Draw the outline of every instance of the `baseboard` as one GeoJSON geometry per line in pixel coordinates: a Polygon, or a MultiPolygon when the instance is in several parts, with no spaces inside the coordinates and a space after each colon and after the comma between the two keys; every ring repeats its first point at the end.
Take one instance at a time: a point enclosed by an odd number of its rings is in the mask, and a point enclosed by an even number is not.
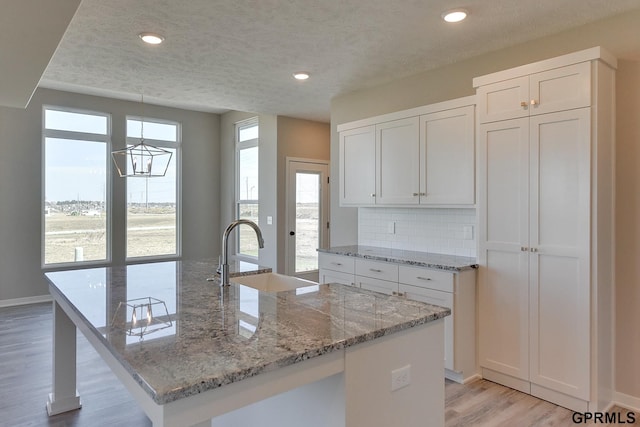
{"type": "Polygon", "coordinates": [[[46,295],[36,296],[32,297],[18,298],[12,299],[0,300],[0,308],[16,306],[32,304],[43,303],[48,302],[52,302],[52,297],[48,294],[46,295]]]}
{"type": "Polygon", "coordinates": [[[632,396],[619,392],[615,392],[614,398],[614,402],[617,406],[634,411],[640,413],[640,398],[632,396]]]}

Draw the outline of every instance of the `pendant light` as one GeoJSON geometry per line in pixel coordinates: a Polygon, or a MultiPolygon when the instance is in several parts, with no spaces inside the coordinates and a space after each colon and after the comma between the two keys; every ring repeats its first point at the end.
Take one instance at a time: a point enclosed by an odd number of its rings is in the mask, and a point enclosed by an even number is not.
{"type": "MultiPolygon", "coordinates": [[[[143,177],[147,178],[154,177],[161,177],[165,176],[172,157],[172,152],[156,146],[146,143],[144,137],[144,116],[140,120],[141,125],[140,142],[124,149],[114,151],[111,153],[113,162],[117,170],[120,177],[143,177]]],[[[141,104],[144,106],[144,97],[142,96],[141,104]]]]}

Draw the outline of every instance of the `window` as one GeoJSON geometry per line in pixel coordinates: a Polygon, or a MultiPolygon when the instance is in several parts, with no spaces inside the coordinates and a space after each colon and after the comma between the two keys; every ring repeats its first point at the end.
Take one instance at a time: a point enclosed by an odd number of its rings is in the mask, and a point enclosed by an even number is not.
{"type": "Polygon", "coordinates": [[[136,117],[127,117],[127,144],[131,146],[137,144],[143,136],[145,142],[172,152],[172,157],[164,177],[139,177],[127,178],[127,245],[126,250],[127,258],[179,255],[178,186],[178,167],[179,163],[181,130],[179,123],[136,117]]]}
{"type": "Polygon", "coordinates": [[[43,121],[44,166],[43,217],[43,265],[109,260],[110,230],[108,195],[110,191],[109,186],[109,159],[111,132],[110,116],[107,114],[45,106],[43,121]]]}
{"type": "MultiPolygon", "coordinates": [[[[259,201],[258,174],[259,166],[258,148],[259,128],[257,119],[236,123],[236,219],[249,219],[258,225],[259,201]]],[[[237,255],[256,259],[258,255],[258,244],[253,230],[246,226],[239,226],[236,250],[237,255]]]]}

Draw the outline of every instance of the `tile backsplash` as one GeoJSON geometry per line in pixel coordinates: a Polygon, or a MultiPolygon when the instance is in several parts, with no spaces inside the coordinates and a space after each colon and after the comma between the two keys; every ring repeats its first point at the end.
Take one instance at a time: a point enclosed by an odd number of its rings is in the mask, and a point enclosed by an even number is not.
{"type": "Polygon", "coordinates": [[[446,254],[476,257],[476,209],[446,208],[358,208],[358,244],[361,245],[446,254]]]}

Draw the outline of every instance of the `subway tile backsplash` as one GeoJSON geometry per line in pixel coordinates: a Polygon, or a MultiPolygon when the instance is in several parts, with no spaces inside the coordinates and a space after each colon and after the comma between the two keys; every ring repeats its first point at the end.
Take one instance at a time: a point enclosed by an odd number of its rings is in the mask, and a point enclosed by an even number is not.
{"type": "Polygon", "coordinates": [[[443,208],[358,208],[358,244],[361,245],[446,254],[476,257],[476,231],[476,209],[443,208]]]}

